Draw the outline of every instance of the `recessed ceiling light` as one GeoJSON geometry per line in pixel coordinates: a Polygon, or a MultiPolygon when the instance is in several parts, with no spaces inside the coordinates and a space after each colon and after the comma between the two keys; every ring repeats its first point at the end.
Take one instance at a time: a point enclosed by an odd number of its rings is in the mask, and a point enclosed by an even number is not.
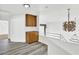
{"type": "Polygon", "coordinates": [[[30,6],[30,4],[23,4],[25,8],[29,8],[30,6]]]}

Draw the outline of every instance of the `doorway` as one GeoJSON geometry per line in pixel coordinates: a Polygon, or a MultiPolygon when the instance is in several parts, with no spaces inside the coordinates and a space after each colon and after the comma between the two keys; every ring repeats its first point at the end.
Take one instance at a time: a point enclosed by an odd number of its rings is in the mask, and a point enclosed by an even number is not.
{"type": "Polygon", "coordinates": [[[39,29],[40,35],[42,35],[46,36],[46,26],[47,28],[46,24],[40,24],[40,29],[39,27],[40,31],[39,29]]]}

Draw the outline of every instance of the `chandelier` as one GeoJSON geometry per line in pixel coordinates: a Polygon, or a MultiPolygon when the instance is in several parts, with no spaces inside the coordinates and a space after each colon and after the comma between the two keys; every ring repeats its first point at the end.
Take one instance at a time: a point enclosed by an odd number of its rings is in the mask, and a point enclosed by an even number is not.
{"type": "MultiPolygon", "coordinates": [[[[66,9],[68,10],[68,20],[63,23],[64,30],[68,32],[72,32],[75,31],[76,26],[76,22],[74,21],[70,21],[70,9],[66,9]]],[[[76,18],[75,19],[76,21],[76,18]]]]}

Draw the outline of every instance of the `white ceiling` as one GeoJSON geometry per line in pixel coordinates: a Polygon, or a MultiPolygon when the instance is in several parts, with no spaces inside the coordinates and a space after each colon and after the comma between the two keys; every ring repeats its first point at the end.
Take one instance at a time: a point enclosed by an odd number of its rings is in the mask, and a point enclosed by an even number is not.
{"type": "Polygon", "coordinates": [[[0,4],[0,16],[1,14],[4,15],[12,15],[25,13],[29,13],[33,12],[39,14],[47,14],[52,12],[53,14],[53,12],[58,14],[59,16],[60,14],[61,13],[67,12],[66,9],[71,8],[71,12],[76,14],[79,14],[78,10],[79,12],[79,4],[31,4],[31,7],[27,9],[21,4],[0,4]],[[74,12],[72,12],[72,11],[73,11],[74,12]]]}
{"type": "Polygon", "coordinates": [[[0,4],[0,12],[3,12],[11,14],[16,14],[25,13],[31,10],[34,11],[38,10],[38,5],[31,5],[31,7],[27,9],[21,4],[0,4]]]}

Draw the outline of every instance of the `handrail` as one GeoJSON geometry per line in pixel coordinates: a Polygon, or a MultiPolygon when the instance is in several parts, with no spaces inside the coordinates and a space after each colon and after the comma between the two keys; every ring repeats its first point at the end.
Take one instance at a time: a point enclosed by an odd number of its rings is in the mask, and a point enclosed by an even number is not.
{"type": "MultiPolygon", "coordinates": [[[[61,34],[57,33],[52,33],[48,32],[46,33],[50,35],[48,36],[51,36],[53,38],[58,38],[63,41],[66,41],[65,37],[61,34]],[[56,37],[56,35],[57,35],[57,36],[56,37]]],[[[73,36],[71,38],[71,39],[68,39],[73,42],[79,42],[79,40],[77,39],[73,40],[73,37],[72,39],[73,36]],[[77,41],[75,41],[75,40],[76,40],[77,41]]]]}
{"type": "Polygon", "coordinates": [[[53,34],[62,35],[58,33],[53,33],[47,32],[45,33],[53,34]]]}
{"type": "Polygon", "coordinates": [[[71,38],[69,40],[72,42],[78,42],[79,43],[78,35],[77,34],[73,34],[71,38]],[[75,36],[75,37],[74,38],[74,36],[75,36]]]}
{"type": "MultiPolygon", "coordinates": [[[[66,40],[62,34],[56,33],[54,33],[46,32],[50,34],[57,35],[59,35],[60,40],[64,40],[62,39],[66,40]]],[[[57,36],[57,37],[58,37],[59,36],[57,36]]]]}

